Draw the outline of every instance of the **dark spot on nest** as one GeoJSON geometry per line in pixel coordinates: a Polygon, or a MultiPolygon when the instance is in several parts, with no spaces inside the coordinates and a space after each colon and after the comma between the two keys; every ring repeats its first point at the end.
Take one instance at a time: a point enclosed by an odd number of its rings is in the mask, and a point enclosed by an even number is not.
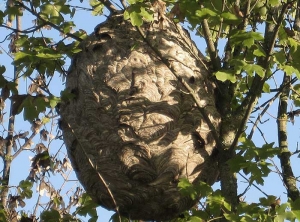
{"type": "Polygon", "coordinates": [[[71,93],[75,95],[75,98],[73,99],[77,99],[79,95],[79,89],[77,88],[73,88],[71,91],[71,93]]]}
{"type": "Polygon", "coordinates": [[[96,44],[92,49],[93,52],[101,50],[103,46],[103,44],[96,44]]]}
{"type": "Polygon", "coordinates": [[[108,40],[113,38],[107,33],[102,33],[100,34],[96,34],[96,37],[99,39],[104,40],[108,40]]]}
{"type": "Polygon", "coordinates": [[[195,77],[193,76],[189,78],[189,82],[190,84],[194,84],[195,82],[195,77]]]}

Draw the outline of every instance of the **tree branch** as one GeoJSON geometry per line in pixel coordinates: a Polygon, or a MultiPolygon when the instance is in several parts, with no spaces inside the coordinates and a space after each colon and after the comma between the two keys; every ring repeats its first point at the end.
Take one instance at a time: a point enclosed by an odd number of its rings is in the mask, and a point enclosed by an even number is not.
{"type": "Polygon", "coordinates": [[[66,33],[58,26],[44,19],[36,12],[32,10],[21,2],[17,2],[17,6],[18,5],[23,8],[29,12],[44,23],[44,25],[48,25],[55,29],[56,30],[60,32],[65,34],[65,35],[78,41],[80,41],[84,40],[79,37],[73,34],[68,32],[66,33]]]}
{"type": "MultiPolygon", "coordinates": [[[[250,90],[237,111],[235,116],[238,116],[242,118],[240,125],[236,133],[236,135],[230,147],[233,150],[236,146],[240,135],[244,132],[244,128],[251,113],[259,97],[265,81],[267,80],[267,75],[263,78],[257,75],[256,75],[251,86],[250,90]]],[[[272,55],[272,51],[273,51],[280,27],[284,19],[284,16],[289,5],[289,3],[285,3],[282,8],[279,16],[276,22],[275,27],[273,23],[269,22],[266,23],[265,40],[266,55],[265,59],[259,62],[265,69],[269,69],[270,62],[272,55]]],[[[268,19],[273,21],[273,17],[268,19]]],[[[272,17],[272,14],[267,16],[272,17]]]]}
{"type": "Polygon", "coordinates": [[[18,30],[14,28],[4,25],[0,24],[0,27],[4,27],[5,28],[14,31],[12,32],[17,32],[26,34],[31,33],[40,29],[47,24],[43,24],[33,27],[23,30],[18,30]]]}
{"type": "MultiPolygon", "coordinates": [[[[8,128],[7,141],[5,153],[5,157],[3,160],[3,172],[2,187],[3,187],[1,191],[1,206],[5,211],[8,215],[11,211],[11,210],[7,205],[7,201],[9,189],[10,175],[11,166],[12,158],[13,143],[13,138],[15,127],[15,115],[13,115],[13,103],[11,103],[9,111],[10,113],[10,117],[8,123],[8,128]]],[[[14,93],[18,94],[18,92],[19,74],[18,69],[15,65],[14,67],[13,76],[13,81],[16,85],[16,92],[14,93]]],[[[20,16],[16,16],[16,29],[14,42],[15,41],[19,38],[19,30],[21,30],[21,18],[20,16]]],[[[18,47],[14,47],[16,52],[18,51],[18,47]]],[[[15,42],[11,43],[15,45],[15,42]]]]}
{"type": "Polygon", "coordinates": [[[211,62],[213,66],[213,70],[216,71],[220,69],[221,67],[221,61],[216,48],[215,45],[216,44],[213,40],[211,33],[209,29],[209,25],[208,24],[207,19],[204,19],[201,24],[202,24],[203,28],[204,37],[207,45],[208,51],[210,55],[211,62]]]}
{"type": "MultiPolygon", "coordinates": [[[[296,182],[297,182],[295,177],[290,163],[290,159],[291,153],[288,148],[288,140],[287,125],[288,119],[287,112],[288,100],[290,89],[287,87],[283,89],[279,99],[278,112],[277,124],[278,132],[278,142],[281,152],[278,156],[280,160],[282,172],[283,181],[287,188],[288,197],[292,199],[294,201],[300,197],[300,195],[296,182]]],[[[285,74],[283,78],[283,85],[290,81],[290,77],[285,74]]]]}
{"type": "Polygon", "coordinates": [[[117,12],[117,10],[113,4],[108,0],[99,0],[110,12],[112,14],[116,14],[117,12]]]}

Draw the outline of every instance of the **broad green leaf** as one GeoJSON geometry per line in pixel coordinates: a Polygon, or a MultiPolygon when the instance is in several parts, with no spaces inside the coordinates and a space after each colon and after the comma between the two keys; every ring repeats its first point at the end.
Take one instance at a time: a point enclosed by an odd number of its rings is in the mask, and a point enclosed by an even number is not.
{"type": "Polygon", "coordinates": [[[58,59],[62,57],[63,56],[59,53],[54,54],[44,53],[40,53],[36,54],[37,59],[38,58],[53,59],[58,59]]]}
{"type": "Polygon", "coordinates": [[[61,92],[61,100],[66,102],[76,98],[76,95],[73,93],[66,91],[68,90],[64,90],[62,91],[61,92]]]}
{"type": "Polygon", "coordinates": [[[277,6],[281,3],[280,2],[279,0],[270,0],[267,2],[271,5],[269,6],[277,6]]]}
{"type": "Polygon", "coordinates": [[[268,93],[270,93],[270,85],[269,84],[265,82],[263,86],[263,92],[268,93]]]}
{"type": "Polygon", "coordinates": [[[241,73],[243,69],[247,64],[246,62],[240,59],[231,59],[229,62],[230,66],[234,69],[235,73],[235,74],[239,74],[241,73]]]}
{"type": "Polygon", "coordinates": [[[92,200],[90,196],[85,193],[84,193],[80,199],[79,201],[81,205],[78,207],[77,208],[77,213],[82,216],[84,216],[88,215],[92,217],[93,217],[97,216],[96,207],[98,207],[98,204],[97,204],[92,200]]]}
{"type": "Polygon", "coordinates": [[[209,185],[204,182],[200,181],[200,183],[195,185],[194,184],[194,188],[196,191],[198,193],[203,197],[207,196],[212,193],[212,189],[210,185],[209,185]]]}
{"type": "MultiPolygon", "coordinates": [[[[116,213],[114,213],[111,217],[109,221],[110,222],[120,222],[119,217],[120,216],[116,213]]],[[[121,222],[131,222],[128,218],[124,217],[121,216],[121,222]]]]}
{"type": "Polygon", "coordinates": [[[265,57],[266,55],[266,54],[263,48],[257,44],[256,47],[257,47],[253,52],[254,55],[260,57],[265,57]]]}
{"type": "Polygon", "coordinates": [[[300,74],[299,70],[295,69],[293,66],[287,65],[283,65],[285,66],[282,66],[283,71],[288,75],[296,74],[297,77],[300,78],[300,74]]]}
{"type": "Polygon", "coordinates": [[[3,22],[3,19],[5,15],[3,11],[1,9],[0,11],[0,24],[4,23],[3,22]]]}
{"type": "Polygon", "coordinates": [[[130,20],[133,26],[138,26],[138,27],[142,25],[143,24],[142,15],[141,17],[140,13],[138,13],[134,11],[130,13],[130,20]]]}
{"type": "Polygon", "coordinates": [[[49,104],[51,108],[55,108],[58,103],[62,101],[61,100],[59,97],[51,96],[47,99],[49,99],[49,104]]]}
{"type": "Polygon", "coordinates": [[[140,1],[140,3],[144,1],[142,0],[128,0],[128,3],[132,5],[133,4],[139,3],[140,1]]]}
{"type": "Polygon", "coordinates": [[[4,209],[0,209],[0,221],[4,222],[8,222],[6,218],[7,218],[7,214],[4,209]]]}
{"type": "Polygon", "coordinates": [[[33,185],[33,183],[31,181],[27,180],[22,180],[19,184],[19,190],[18,188],[19,193],[22,198],[30,198],[32,197],[33,191],[31,189],[33,185]]]}
{"type": "Polygon", "coordinates": [[[14,61],[22,60],[22,62],[25,58],[27,61],[31,61],[35,59],[34,58],[32,54],[27,53],[20,51],[16,53],[15,54],[14,61]]]}
{"type": "Polygon", "coordinates": [[[180,191],[183,195],[190,196],[192,199],[196,199],[199,195],[192,184],[187,180],[189,179],[183,178],[179,180],[178,186],[180,191]]]}
{"type": "Polygon", "coordinates": [[[49,211],[45,211],[41,213],[41,218],[43,221],[52,222],[56,222],[60,221],[60,213],[56,210],[53,209],[49,211]]]}
{"type": "Polygon", "coordinates": [[[23,189],[27,189],[32,188],[33,184],[31,181],[27,180],[22,180],[21,182],[20,180],[19,187],[23,189]]]}
{"type": "Polygon", "coordinates": [[[200,218],[195,216],[191,216],[188,221],[189,222],[201,222],[204,221],[200,218]]]}
{"type": "Polygon", "coordinates": [[[234,14],[229,12],[223,12],[222,14],[221,12],[221,17],[226,21],[240,21],[241,19],[234,14]]]}
{"type": "Polygon", "coordinates": [[[223,81],[223,82],[228,80],[232,82],[233,83],[237,82],[236,81],[236,77],[235,74],[231,73],[232,72],[219,71],[215,73],[216,78],[221,81],[223,81]]]}
{"type": "Polygon", "coordinates": [[[253,46],[255,43],[255,41],[262,41],[264,38],[260,33],[251,31],[249,32],[244,31],[234,30],[232,35],[231,37],[231,41],[233,45],[241,45],[245,46],[249,48],[253,46]]]}
{"type": "Polygon", "coordinates": [[[89,1],[90,7],[91,5],[93,9],[92,14],[92,15],[96,16],[101,15],[103,14],[104,6],[100,1],[96,0],[91,0],[89,1]]]}
{"type": "MultiPolygon", "coordinates": [[[[2,65],[0,65],[0,75],[1,75],[0,79],[3,79],[1,78],[5,79],[3,78],[2,74],[5,73],[6,69],[6,67],[2,65]]],[[[0,81],[1,81],[2,80],[0,80],[0,81]]]]}
{"type": "Polygon", "coordinates": [[[296,217],[299,222],[300,218],[300,198],[298,198],[298,199],[292,202],[291,203],[291,209],[293,213],[296,217]]]}
{"type": "Polygon", "coordinates": [[[41,120],[43,124],[46,124],[50,122],[50,118],[44,117],[43,116],[41,120]]]}
{"type": "Polygon", "coordinates": [[[223,202],[223,206],[229,211],[231,211],[231,205],[224,200],[223,202]]]}
{"type": "Polygon", "coordinates": [[[283,51],[284,50],[281,50],[277,52],[275,54],[274,52],[274,57],[273,57],[275,60],[279,65],[283,65],[286,61],[287,60],[286,55],[283,51]]]}
{"type": "Polygon", "coordinates": [[[229,221],[234,222],[240,222],[241,220],[241,219],[238,215],[231,213],[233,214],[230,214],[224,213],[224,217],[229,221]]]}
{"type": "Polygon", "coordinates": [[[191,213],[192,211],[191,215],[197,217],[197,218],[201,218],[202,220],[203,222],[203,220],[206,221],[210,216],[207,212],[203,210],[199,210],[191,209],[191,213]]]}
{"type": "Polygon", "coordinates": [[[193,186],[192,185],[189,181],[188,179],[184,178],[180,179],[180,180],[178,184],[179,189],[180,188],[185,188],[193,186]]]}
{"type": "Polygon", "coordinates": [[[258,75],[263,78],[265,75],[265,71],[261,66],[254,64],[247,64],[244,68],[244,69],[247,74],[252,76],[253,72],[254,73],[258,75]]]}
{"type": "Polygon", "coordinates": [[[240,156],[235,156],[235,157],[229,160],[228,163],[232,172],[238,172],[242,169],[247,166],[247,163],[244,157],[240,156]]]}
{"type": "Polygon", "coordinates": [[[153,13],[148,11],[143,7],[141,9],[140,15],[148,22],[154,21],[153,20],[153,13]]]}
{"type": "Polygon", "coordinates": [[[196,14],[195,12],[196,16],[197,16],[201,18],[206,18],[212,16],[217,16],[218,14],[217,12],[210,10],[212,9],[205,8],[203,8],[199,10],[196,10],[196,14]]]}
{"type": "Polygon", "coordinates": [[[123,15],[125,20],[131,19],[130,18],[130,14],[128,10],[125,10],[123,15]]]}
{"type": "Polygon", "coordinates": [[[291,47],[290,48],[292,53],[294,53],[297,49],[299,45],[299,44],[296,40],[292,38],[288,38],[289,42],[289,44],[291,47]]]}
{"type": "Polygon", "coordinates": [[[266,198],[267,197],[263,197],[259,198],[260,204],[263,206],[268,207],[275,203],[277,198],[276,196],[270,195],[266,198]]]}

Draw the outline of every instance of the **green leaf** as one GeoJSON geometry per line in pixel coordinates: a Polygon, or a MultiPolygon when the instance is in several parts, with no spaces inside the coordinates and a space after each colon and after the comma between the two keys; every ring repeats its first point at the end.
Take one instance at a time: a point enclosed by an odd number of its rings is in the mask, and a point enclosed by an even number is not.
{"type": "Polygon", "coordinates": [[[195,216],[191,216],[189,219],[189,222],[201,222],[204,221],[200,218],[195,216]]]}
{"type": "Polygon", "coordinates": [[[97,215],[96,207],[98,207],[98,204],[97,204],[92,200],[90,196],[85,193],[84,193],[80,199],[79,200],[81,206],[77,207],[77,211],[78,215],[84,216],[89,215],[92,217],[96,217],[97,215]]]}
{"type": "Polygon", "coordinates": [[[218,14],[218,13],[208,8],[203,8],[199,10],[196,10],[196,14],[195,12],[196,16],[197,16],[201,18],[207,18],[211,16],[217,16],[218,14]]]}
{"type": "Polygon", "coordinates": [[[270,93],[270,85],[269,84],[265,82],[263,86],[263,92],[268,93],[270,93]]]}
{"type": "Polygon", "coordinates": [[[221,15],[222,18],[226,21],[232,21],[230,22],[235,21],[240,21],[241,19],[234,14],[229,12],[223,12],[221,15]]]}
{"type": "Polygon", "coordinates": [[[292,66],[288,65],[283,65],[285,66],[282,66],[283,71],[288,75],[296,74],[297,77],[300,78],[300,73],[298,69],[296,69],[292,66]]]}
{"type": "MultiPolygon", "coordinates": [[[[109,221],[114,222],[120,222],[119,218],[119,214],[117,213],[116,213],[112,215],[109,221]]],[[[128,218],[124,217],[121,216],[121,222],[131,222],[128,218]]]]}
{"type": "Polygon", "coordinates": [[[232,73],[227,71],[228,72],[224,71],[219,71],[215,73],[216,78],[221,81],[224,82],[228,80],[232,82],[233,83],[237,82],[236,81],[236,77],[235,74],[232,73]]]}
{"type": "Polygon", "coordinates": [[[21,182],[20,180],[19,186],[20,188],[25,189],[31,189],[33,185],[33,183],[31,181],[27,180],[22,180],[21,182]]]}
{"type": "Polygon", "coordinates": [[[61,103],[61,99],[59,97],[51,96],[49,98],[48,96],[50,106],[51,108],[55,108],[60,101],[61,103]]]}
{"type": "Polygon", "coordinates": [[[260,204],[263,206],[268,207],[275,203],[277,198],[276,196],[270,195],[266,198],[267,197],[263,197],[259,198],[260,204]]]}
{"type": "Polygon", "coordinates": [[[33,61],[33,59],[34,59],[32,54],[23,52],[22,51],[18,51],[20,52],[15,53],[14,61],[17,61],[22,60],[22,62],[25,58],[27,61],[33,61]]]}
{"type": "Polygon", "coordinates": [[[236,156],[234,157],[227,162],[229,164],[230,168],[231,171],[234,172],[238,172],[242,169],[247,166],[247,163],[244,157],[242,156],[236,156]]]}
{"type": "Polygon", "coordinates": [[[143,24],[142,15],[141,17],[140,13],[134,11],[130,13],[130,20],[133,26],[138,26],[138,27],[142,25],[143,24]]]}
{"type": "Polygon", "coordinates": [[[270,6],[278,6],[280,4],[279,0],[269,0],[268,2],[270,6]]]}
{"type": "Polygon", "coordinates": [[[266,57],[266,54],[263,48],[258,44],[255,46],[257,47],[253,52],[254,55],[258,57],[266,57]]]}
{"type": "Polygon", "coordinates": [[[254,46],[256,41],[262,41],[264,38],[260,33],[251,31],[249,32],[242,31],[238,31],[234,30],[232,35],[231,36],[231,41],[233,45],[241,45],[245,46],[249,48],[253,46],[253,44],[254,46]]]}
{"type": "Polygon", "coordinates": [[[248,75],[252,76],[253,73],[255,73],[261,77],[263,78],[265,75],[265,71],[261,66],[254,64],[247,64],[244,68],[244,69],[248,75]]]}
{"type": "Polygon", "coordinates": [[[43,221],[52,222],[56,222],[60,221],[60,213],[56,210],[53,209],[49,211],[45,211],[41,213],[41,218],[43,221]]]}
{"type": "Polygon", "coordinates": [[[8,222],[6,218],[8,217],[6,216],[7,214],[4,209],[0,209],[0,221],[4,222],[8,222]]]}
{"type": "Polygon", "coordinates": [[[234,222],[240,222],[241,220],[241,219],[238,215],[231,213],[233,214],[230,214],[224,213],[224,217],[229,221],[234,222]]]}
{"type": "Polygon", "coordinates": [[[128,3],[132,5],[133,4],[139,3],[140,1],[140,3],[144,1],[142,0],[128,0],[128,3]]]}
{"type": "Polygon", "coordinates": [[[199,195],[192,184],[188,181],[189,180],[185,178],[181,178],[179,181],[178,185],[180,192],[184,195],[189,196],[193,199],[196,199],[199,195]]]}
{"type": "Polygon", "coordinates": [[[147,22],[149,22],[153,21],[154,17],[153,19],[153,13],[148,11],[144,8],[142,6],[140,14],[147,22]]]}
{"type": "Polygon", "coordinates": [[[292,202],[291,203],[291,209],[294,215],[296,216],[297,220],[300,220],[300,198],[298,198],[298,199],[292,202]]]}
{"type": "Polygon", "coordinates": [[[3,24],[4,19],[3,21],[3,19],[5,16],[4,12],[1,10],[0,11],[0,24],[3,24]]]}
{"type": "Polygon", "coordinates": [[[52,54],[48,53],[37,53],[36,56],[38,58],[53,59],[58,59],[62,57],[63,56],[59,53],[52,54]]]}
{"type": "Polygon", "coordinates": [[[4,79],[2,75],[4,72],[5,74],[6,68],[6,67],[2,65],[0,67],[0,76],[1,74],[0,79],[1,77],[0,82],[3,78],[4,79]]]}
{"type": "Polygon", "coordinates": [[[73,93],[67,91],[69,90],[64,89],[66,90],[61,91],[61,101],[67,102],[76,98],[76,95],[73,93]]]}
{"type": "Polygon", "coordinates": [[[90,0],[89,3],[92,8],[93,8],[92,15],[96,16],[104,14],[103,13],[104,6],[100,1],[96,0],[90,0]]]}

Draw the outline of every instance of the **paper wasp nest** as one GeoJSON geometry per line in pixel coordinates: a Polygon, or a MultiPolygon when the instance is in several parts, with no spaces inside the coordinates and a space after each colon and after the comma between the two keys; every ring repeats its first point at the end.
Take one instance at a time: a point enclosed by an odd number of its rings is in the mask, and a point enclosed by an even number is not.
{"type": "MultiPolygon", "coordinates": [[[[189,92],[142,38],[129,21],[124,21],[122,16],[113,16],[104,23],[97,26],[94,33],[81,43],[82,51],[74,57],[67,78],[66,86],[68,91],[74,94],[75,98],[64,102],[61,107],[62,126],[63,134],[70,158],[79,180],[93,199],[107,209],[116,210],[116,205],[121,214],[132,219],[155,220],[166,220],[177,216],[197,203],[197,201],[181,194],[178,188],[178,181],[182,178],[187,178],[192,184],[201,180],[210,184],[214,182],[218,174],[216,161],[212,156],[215,144],[210,130],[189,92]]],[[[164,58],[168,60],[178,75],[197,93],[211,121],[218,131],[219,115],[215,109],[214,88],[208,78],[208,72],[200,61],[204,59],[184,29],[165,19],[162,24],[155,23],[145,24],[142,29],[153,48],[158,49],[164,58]]]]}

